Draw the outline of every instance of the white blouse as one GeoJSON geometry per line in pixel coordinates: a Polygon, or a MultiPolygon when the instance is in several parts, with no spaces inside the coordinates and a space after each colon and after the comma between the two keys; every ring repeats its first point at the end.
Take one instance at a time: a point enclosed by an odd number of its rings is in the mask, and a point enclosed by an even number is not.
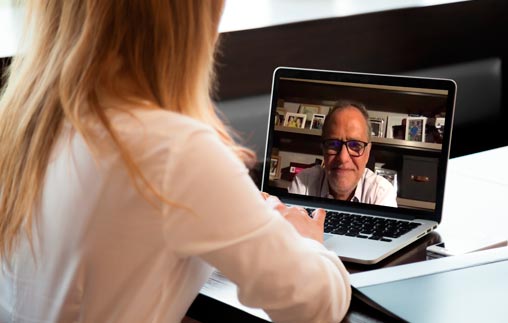
{"type": "Polygon", "coordinates": [[[351,295],[347,272],[337,256],[315,241],[304,238],[277,212],[269,209],[249,176],[246,168],[218,138],[210,127],[187,117],[161,110],[135,109],[132,116],[118,112],[111,113],[112,124],[146,177],[171,204],[162,203],[147,192],[149,202],[137,192],[118,152],[114,149],[105,131],[97,125],[97,140],[102,143],[96,159],[80,135],[73,135],[70,126],[65,127],[54,150],[47,172],[41,202],[35,215],[33,244],[34,255],[24,235],[10,262],[1,263],[0,278],[0,322],[180,322],[214,266],[239,286],[239,300],[246,306],[263,308],[276,322],[324,322],[341,321],[347,310],[351,295]]]}

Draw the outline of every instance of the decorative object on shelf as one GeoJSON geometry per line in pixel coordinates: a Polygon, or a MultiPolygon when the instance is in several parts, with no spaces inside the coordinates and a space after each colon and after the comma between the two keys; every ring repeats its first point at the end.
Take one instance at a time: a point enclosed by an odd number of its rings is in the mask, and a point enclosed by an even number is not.
{"type": "Polygon", "coordinates": [[[385,131],[385,121],[383,118],[379,118],[369,117],[369,122],[371,126],[371,135],[375,137],[384,137],[385,131]]]}
{"type": "Polygon", "coordinates": [[[284,126],[288,127],[297,128],[304,128],[307,116],[306,114],[299,113],[287,112],[285,115],[284,126]]]}
{"type": "Polygon", "coordinates": [[[269,177],[271,179],[278,179],[280,178],[281,162],[281,157],[279,156],[271,156],[270,164],[269,177]]]}
{"type": "Polygon", "coordinates": [[[326,115],[322,114],[316,114],[313,114],[311,123],[310,128],[311,129],[321,130],[323,126],[326,115]]]}
{"type": "Polygon", "coordinates": [[[299,107],[297,112],[300,113],[304,114],[307,116],[307,120],[311,120],[314,114],[320,114],[321,112],[321,108],[319,105],[315,105],[301,104],[299,107]]]}
{"type": "Polygon", "coordinates": [[[402,132],[401,130],[400,132],[400,128],[402,128],[403,120],[408,117],[406,116],[394,115],[395,116],[389,115],[387,119],[386,134],[386,138],[404,139],[404,137],[405,127],[402,132]]]}
{"type": "Polygon", "coordinates": [[[424,142],[425,142],[425,133],[426,117],[407,117],[406,122],[405,140],[411,141],[424,142]]]}
{"type": "Polygon", "coordinates": [[[436,117],[435,120],[435,125],[434,125],[437,132],[437,136],[435,136],[435,138],[434,142],[442,143],[443,133],[444,135],[445,122],[445,118],[443,117],[436,117]]]}
{"type": "Polygon", "coordinates": [[[437,115],[434,117],[428,118],[426,122],[426,129],[425,142],[433,143],[437,143],[441,144],[442,142],[444,132],[445,124],[445,118],[437,115]]]}
{"type": "Polygon", "coordinates": [[[443,117],[436,117],[435,120],[435,127],[438,129],[442,129],[445,125],[445,118],[443,117]]]}
{"type": "Polygon", "coordinates": [[[279,107],[276,109],[275,116],[275,120],[274,125],[277,126],[281,126],[284,124],[284,120],[286,112],[287,112],[285,108],[279,107]]]}

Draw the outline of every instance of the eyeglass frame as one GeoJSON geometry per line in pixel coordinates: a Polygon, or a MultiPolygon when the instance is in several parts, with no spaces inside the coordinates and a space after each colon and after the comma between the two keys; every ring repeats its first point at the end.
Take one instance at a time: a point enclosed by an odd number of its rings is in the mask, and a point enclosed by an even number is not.
{"type": "Polygon", "coordinates": [[[352,157],[360,157],[364,155],[365,151],[365,150],[370,143],[371,142],[366,142],[359,140],[346,140],[346,141],[338,139],[333,139],[332,138],[328,139],[322,140],[321,144],[321,148],[322,148],[324,154],[332,156],[339,155],[342,150],[343,146],[345,146],[349,156],[352,157]],[[330,149],[335,151],[337,153],[333,154],[329,154],[329,153],[325,151],[325,143],[330,141],[338,142],[342,143],[341,144],[339,148],[335,149],[330,149]],[[361,152],[357,155],[351,154],[350,148],[348,144],[351,142],[361,143],[364,145],[361,152]]]}

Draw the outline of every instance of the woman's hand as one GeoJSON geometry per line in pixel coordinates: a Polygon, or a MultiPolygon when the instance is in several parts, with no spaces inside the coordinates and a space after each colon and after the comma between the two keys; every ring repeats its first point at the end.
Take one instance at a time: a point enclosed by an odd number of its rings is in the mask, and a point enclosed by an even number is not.
{"type": "Polygon", "coordinates": [[[302,236],[313,239],[323,244],[324,224],[326,213],[323,209],[317,209],[312,213],[312,217],[310,217],[305,209],[301,207],[293,206],[289,207],[284,204],[276,197],[263,192],[262,191],[262,196],[270,207],[280,212],[284,217],[287,220],[293,225],[302,236]]]}

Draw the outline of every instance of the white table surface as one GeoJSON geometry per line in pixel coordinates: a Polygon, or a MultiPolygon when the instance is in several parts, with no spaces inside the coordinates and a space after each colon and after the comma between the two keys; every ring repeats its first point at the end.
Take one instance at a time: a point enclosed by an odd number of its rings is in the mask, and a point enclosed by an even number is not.
{"type": "Polygon", "coordinates": [[[508,147],[500,148],[452,159],[449,162],[445,192],[442,222],[436,231],[443,235],[460,232],[466,235],[494,235],[508,238],[508,147]]]}

